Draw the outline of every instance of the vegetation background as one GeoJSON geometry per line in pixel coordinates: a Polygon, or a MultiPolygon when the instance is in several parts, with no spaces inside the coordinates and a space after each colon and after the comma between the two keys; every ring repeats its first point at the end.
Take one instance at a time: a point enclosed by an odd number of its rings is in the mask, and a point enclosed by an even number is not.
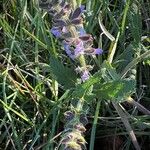
{"type": "MultiPolygon", "coordinates": [[[[46,12],[40,9],[38,0],[0,0],[0,115],[0,150],[37,150],[41,149],[48,150],[54,150],[58,144],[63,127],[65,121],[63,115],[66,110],[70,109],[69,89],[66,90],[62,85],[71,86],[67,81],[68,77],[66,72],[62,70],[64,66],[70,68],[73,64],[65,54],[61,45],[49,31],[52,25],[51,18],[46,12]],[[50,56],[57,56],[57,61],[51,61],[50,56]]],[[[127,77],[136,80],[136,92],[132,97],[150,111],[150,60],[148,56],[150,55],[150,4],[149,0],[80,0],[76,1],[86,6],[86,11],[84,15],[84,25],[87,33],[93,34],[95,45],[101,47],[104,51],[103,55],[96,58],[87,58],[89,62],[95,65],[93,73],[100,69],[104,60],[110,60],[114,68],[119,75],[128,69],[127,77]]],[[[118,149],[130,150],[134,149],[131,138],[129,137],[127,129],[121,119],[124,116],[119,116],[109,100],[102,100],[98,104],[96,99],[89,103],[88,121],[90,121],[86,127],[87,131],[85,135],[87,143],[87,149],[102,150],[120,150],[118,149]]],[[[124,111],[128,116],[128,120],[136,136],[141,149],[146,150],[150,150],[150,116],[139,111],[137,108],[126,102],[123,102],[124,111]]]]}

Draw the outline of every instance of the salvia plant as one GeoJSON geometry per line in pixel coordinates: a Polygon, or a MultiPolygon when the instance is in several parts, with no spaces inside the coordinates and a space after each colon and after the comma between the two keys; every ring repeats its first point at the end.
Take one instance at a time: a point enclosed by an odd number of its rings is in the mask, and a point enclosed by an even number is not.
{"type": "MultiPolygon", "coordinates": [[[[53,19],[53,25],[50,31],[54,36],[60,40],[68,57],[74,61],[80,62],[79,63],[79,64],[75,69],[75,70],[81,77],[81,83],[84,82],[90,78],[90,71],[92,70],[92,66],[86,64],[85,55],[99,55],[103,53],[102,49],[98,48],[93,48],[93,40],[92,35],[86,33],[86,32],[83,25],[83,21],[82,14],[84,11],[84,6],[82,5],[74,9],[72,5],[71,4],[64,1],[59,1],[53,0],[49,3],[42,3],[40,4],[41,8],[46,8],[53,19]]],[[[85,126],[86,125],[88,121],[86,115],[87,114],[82,114],[83,105],[84,101],[84,97],[81,97],[83,98],[78,99],[77,106],[77,107],[69,111],[65,112],[65,119],[67,122],[65,126],[65,133],[62,138],[60,144],[64,145],[64,149],[67,150],[79,150],[84,149],[86,148],[85,143],[86,145],[86,142],[82,134],[86,131],[85,126]]]]}
{"type": "Polygon", "coordinates": [[[86,125],[88,122],[87,115],[89,107],[84,105],[86,105],[88,101],[103,99],[112,100],[112,103],[115,108],[120,116],[123,116],[122,120],[127,130],[127,131],[131,131],[129,134],[136,149],[140,149],[137,141],[135,136],[129,123],[126,115],[123,111],[120,106],[120,102],[127,101],[138,107],[139,109],[149,115],[149,111],[142,106],[137,103],[130,97],[135,91],[135,80],[129,77],[127,79],[125,75],[126,75],[128,71],[128,67],[120,76],[112,66],[110,61],[104,61],[102,65],[101,64],[101,69],[94,74],[92,74],[93,70],[93,65],[91,65],[89,59],[85,59],[90,57],[91,59],[97,55],[102,55],[104,51],[100,48],[95,48],[93,45],[93,37],[90,33],[89,35],[84,28],[84,19],[83,15],[86,10],[84,5],[79,5],[79,6],[72,2],[68,2],[64,0],[52,0],[49,2],[40,1],[40,8],[45,9],[52,18],[52,26],[50,30],[54,37],[58,39],[60,45],[62,46],[65,53],[73,63],[72,63],[75,73],[81,77],[77,79],[77,83],[73,89],[71,93],[71,101],[70,108],[64,114],[65,121],[63,133],[61,137],[60,143],[57,149],[62,148],[65,150],[79,150],[86,149],[86,142],[84,136],[86,129],[86,125]]]}
{"type": "Polygon", "coordinates": [[[0,115],[0,149],[5,150],[71,150],[124,149],[134,149],[138,150],[143,149],[149,149],[150,131],[150,119],[149,102],[150,94],[149,90],[150,80],[149,70],[150,60],[149,32],[150,22],[149,0],[88,0],[0,0],[0,7],[1,11],[0,16],[0,115]]]}

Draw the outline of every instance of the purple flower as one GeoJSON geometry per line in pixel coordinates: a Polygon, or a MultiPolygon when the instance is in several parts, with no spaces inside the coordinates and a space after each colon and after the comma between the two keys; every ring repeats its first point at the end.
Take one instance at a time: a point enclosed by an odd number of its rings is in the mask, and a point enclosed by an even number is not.
{"type": "Polygon", "coordinates": [[[94,55],[98,54],[98,55],[102,54],[103,50],[99,48],[95,49],[96,48],[89,48],[85,49],[85,54],[90,55],[94,55]]]}
{"type": "Polygon", "coordinates": [[[85,9],[85,5],[81,5],[80,8],[82,13],[85,9]]]}
{"type": "Polygon", "coordinates": [[[69,17],[71,21],[72,20],[80,17],[82,12],[82,10],[79,6],[79,8],[77,8],[71,13],[69,17]]]}
{"type": "Polygon", "coordinates": [[[89,77],[89,71],[88,70],[84,70],[82,73],[81,78],[83,82],[84,82],[89,79],[90,75],[89,77]]]}
{"type": "Polygon", "coordinates": [[[61,37],[61,33],[59,28],[55,27],[54,27],[50,30],[53,35],[57,38],[61,37]]]}
{"type": "Polygon", "coordinates": [[[76,58],[77,57],[82,54],[84,54],[84,46],[82,41],[80,41],[74,50],[74,54],[76,58]]]}
{"type": "Polygon", "coordinates": [[[103,53],[103,50],[99,48],[95,49],[96,50],[92,53],[94,54],[98,54],[99,55],[103,53]]]}
{"type": "Polygon", "coordinates": [[[71,50],[69,49],[71,49],[69,43],[68,45],[65,41],[64,43],[64,47],[65,51],[70,58],[74,60],[74,55],[73,55],[71,50]]]}
{"type": "Polygon", "coordinates": [[[64,33],[67,33],[68,31],[66,27],[64,26],[62,29],[63,34],[64,33]]]}
{"type": "Polygon", "coordinates": [[[85,28],[79,27],[79,36],[82,36],[86,34],[86,31],[83,29],[85,28]]]}
{"type": "Polygon", "coordinates": [[[75,10],[70,13],[69,17],[70,21],[72,24],[77,26],[78,25],[82,24],[83,23],[83,19],[82,19],[81,15],[84,9],[84,7],[82,6],[75,9],[75,10]]]}

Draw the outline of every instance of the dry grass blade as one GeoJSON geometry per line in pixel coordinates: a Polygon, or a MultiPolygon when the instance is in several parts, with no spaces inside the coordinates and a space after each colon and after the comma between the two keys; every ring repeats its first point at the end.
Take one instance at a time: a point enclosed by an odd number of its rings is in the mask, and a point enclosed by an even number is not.
{"type": "Polygon", "coordinates": [[[138,108],[138,110],[142,112],[146,115],[150,115],[150,111],[140,104],[132,99],[130,96],[127,100],[127,102],[128,102],[134,106],[138,108]]]}
{"type": "Polygon", "coordinates": [[[128,131],[129,134],[133,144],[136,149],[137,150],[141,150],[141,149],[138,143],[137,139],[131,126],[126,115],[123,111],[119,104],[112,102],[114,103],[112,103],[118,113],[121,118],[121,119],[125,126],[127,131],[128,131]]]}

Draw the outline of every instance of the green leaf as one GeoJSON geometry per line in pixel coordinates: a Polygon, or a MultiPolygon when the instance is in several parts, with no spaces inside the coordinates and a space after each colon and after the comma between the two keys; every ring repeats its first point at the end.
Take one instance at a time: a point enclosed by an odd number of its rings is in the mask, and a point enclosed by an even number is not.
{"type": "Polygon", "coordinates": [[[88,98],[93,98],[94,95],[92,93],[93,89],[93,85],[100,82],[101,80],[101,72],[100,71],[96,73],[91,77],[91,78],[82,84],[78,85],[77,86],[73,93],[73,97],[80,98],[82,98],[84,96],[88,98]]]}
{"type": "Polygon", "coordinates": [[[76,74],[74,70],[63,65],[57,58],[53,57],[51,57],[50,60],[50,68],[52,75],[57,82],[63,86],[64,86],[65,89],[68,89],[74,87],[77,79],[76,74]]]}
{"type": "Polygon", "coordinates": [[[101,70],[102,76],[105,81],[116,80],[120,79],[120,75],[118,73],[117,75],[116,69],[112,67],[112,66],[108,61],[104,61],[102,65],[102,69],[101,70]]]}
{"type": "Polygon", "coordinates": [[[141,32],[142,27],[141,14],[139,7],[136,3],[133,3],[131,7],[131,8],[130,12],[128,16],[129,22],[129,29],[131,32],[132,36],[135,41],[135,44],[137,44],[137,47],[138,45],[141,40],[141,37],[142,33],[141,35],[142,30],[141,32]]]}
{"type": "Polygon", "coordinates": [[[116,63],[117,61],[117,71],[119,72],[123,71],[123,70],[134,58],[135,51],[134,48],[133,43],[131,42],[122,53],[118,56],[117,57],[116,61],[117,59],[116,63]]]}
{"type": "Polygon", "coordinates": [[[97,95],[98,96],[104,99],[111,100],[120,101],[118,102],[126,100],[126,98],[135,92],[135,81],[133,80],[113,80],[115,81],[110,81],[105,83],[99,86],[101,87],[96,91],[97,95]]]}

